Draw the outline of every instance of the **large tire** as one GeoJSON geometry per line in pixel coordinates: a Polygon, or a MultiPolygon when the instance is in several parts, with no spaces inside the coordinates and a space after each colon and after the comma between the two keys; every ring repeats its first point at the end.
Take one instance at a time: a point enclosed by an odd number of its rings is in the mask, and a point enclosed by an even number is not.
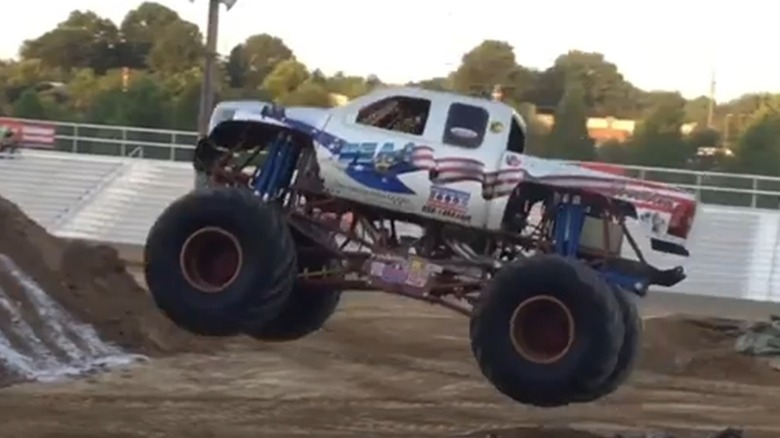
{"type": "Polygon", "coordinates": [[[253,330],[249,330],[247,334],[259,340],[269,342],[282,342],[298,340],[321,329],[324,324],[336,310],[340,301],[341,291],[331,289],[323,287],[306,287],[296,286],[277,317],[253,330]]]}
{"type": "Polygon", "coordinates": [[[578,261],[551,255],[541,255],[505,266],[496,275],[474,308],[470,325],[472,351],[483,374],[502,393],[520,403],[543,407],[561,406],[570,403],[573,395],[601,384],[610,374],[614,368],[624,335],[622,316],[618,304],[610,287],[596,271],[578,261]],[[527,333],[536,329],[535,335],[527,333]]]}
{"type": "Polygon", "coordinates": [[[629,292],[618,286],[613,286],[613,290],[622,311],[625,334],[615,367],[609,377],[595,390],[573,397],[574,401],[581,403],[587,403],[609,395],[616,391],[630,377],[636,364],[640,352],[643,326],[637,307],[629,292]]]}
{"type": "Polygon", "coordinates": [[[145,274],[148,287],[158,307],[177,325],[198,335],[225,336],[239,334],[247,321],[271,320],[276,316],[292,288],[297,272],[295,246],[282,212],[273,205],[261,203],[250,191],[236,188],[208,188],[189,193],[167,207],[154,224],[148,235],[145,250],[146,265],[145,274]]]}
{"type": "MultiPolygon", "coordinates": [[[[269,342],[283,342],[297,340],[318,331],[336,310],[340,301],[341,291],[333,288],[322,286],[307,285],[300,281],[296,281],[291,294],[284,304],[279,314],[271,321],[246,328],[244,333],[259,340],[269,342]]],[[[309,238],[294,230],[293,235],[298,250],[298,265],[301,270],[317,271],[329,267],[329,260],[318,254],[299,250],[307,247],[316,246],[309,238]]]]}

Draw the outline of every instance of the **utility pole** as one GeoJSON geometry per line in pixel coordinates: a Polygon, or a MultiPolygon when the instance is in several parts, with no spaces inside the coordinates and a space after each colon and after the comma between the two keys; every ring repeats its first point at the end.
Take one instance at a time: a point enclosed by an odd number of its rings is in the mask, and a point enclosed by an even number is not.
{"type": "Polygon", "coordinates": [[[217,57],[217,39],[219,15],[219,0],[209,0],[208,23],[207,28],[205,62],[203,80],[201,90],[198,125],[198,133],[202,137],[208,134],[208,126],[211,110],[213,109],[215,97],[215,77],[217,57]]]}
{"type": "Polygon", "coordinates": [[[715,66],[713,66],[711,75],[710,90],[708,106],[707,121],[707,127],[712,129],[714,124],[715,95],[716,91],[716,73],[715,66]]]}
{"type": "Polygon", "coordinates": [[[215,82],[218,57],[217,44],[219,21],[219,5],[224,3],[229,11],[238,0],[209,0],[208,16],[206,40],[206,45],[205,62],[203,80],[201,90],[198,123],[198,133],[202,137],[208,134],[208,125],[211,113],[214,106],[215,96],[215,82]]]}

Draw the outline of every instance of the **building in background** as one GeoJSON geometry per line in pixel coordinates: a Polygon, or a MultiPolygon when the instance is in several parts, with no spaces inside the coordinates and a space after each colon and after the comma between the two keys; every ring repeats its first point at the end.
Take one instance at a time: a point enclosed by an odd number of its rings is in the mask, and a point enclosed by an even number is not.
{"type": "MultiPolygon", "coordinates": [[[[623,142],[628,140],[635,130],[637,123],[635,120],[623,119],[619,119],[612,117],[592,117],[587,119],[587,128],[590,135],[594,140],[597,146],[607,141],[612,140],[623,142]]],[[[554,116],[550,114],[538,114],[536,119],[549,129],[554,125],[554,116]]],[[[681,130],[684,135],[690,134],[696,126],[695,122],[682,125],[681,130]]]]}

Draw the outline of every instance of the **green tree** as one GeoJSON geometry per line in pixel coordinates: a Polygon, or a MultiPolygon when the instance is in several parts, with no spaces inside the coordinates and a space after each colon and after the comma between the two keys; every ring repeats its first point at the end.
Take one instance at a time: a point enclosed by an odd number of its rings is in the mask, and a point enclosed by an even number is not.
{"type": "Polygon", "coordinates": [[[98,94],[87,116],[87,120],[93,123],[102,123],[118,125],[157,128],[170,127],[171,103],[170,97],[160,85],[152,78],[148,76],[141,76],[133,81],[126,92],[117,87],[104,90],[98,94]]]}
{"type": "Polygon", "coordinates": [[[780,176],[780,113],[768,108],[763,108],[754,117],[744,133],[739,140],[736,149],[736,155],[730,166],[730,170],[740,172],[776,176],[780,176]]]}
{"type": "Polygon", "coordinates": [[[77,11],[72,12],[66,20],[58,24],[56,28],[35,39],[24,42],[20,52],[23,59],[40,59],[45,67],[69,70],[76,68],[90,68],[102,74],[109,69],[117,66],[119,62],[116,51],[116,47],[120,40],[119,32],[114,23],[90,11],[77,11]]]}
{"type": "Polygon", "coordinates": [[[637,98],[638,90],[631,84],[625,80],[616,65],[606,60],[603,54],[597,53],[577,51],[570,51],[569,53],[559,56],[553,66],[539,74],[532,90],[527,93],[526,98],[541,108],[552,108],[561,100],[569,82],[577,81],[583,90],[586,108],[591,116],[610,116],[631,118],[636,114],[637,98]]]}
{"type": "Polygon", "coordinates": [[[173,74],[191,69],[200,65],[205,49],[202,43],[203,38],[197,26],[191,23],[183,21],[174,21],[161,29],[159,37],[154,43],[148,55],[148,65],[152,70],[165,74],[173,74]]]}
{"type": "Polygon", "coordinates": [[[709,147],[721,147],[722,145],[721,133],[715,129],[704,127],[693,130],[688,137],[687,140],[693,150],[697,150],[698,148],[709,147]]]}
{"type": "Polygon", "coordinates": [[[294,53],[280,38],[266,34],[259,34],[248,37],[245,42],[234,47],[231,51],[226,65],[230,86],[235,87],[260,88],[268,75],[283,61],[295,59],[294,53]]]}
{"type": "Polygon", "coordinates": [[[586,161],[594,159],[595,155],[594,141],[589,135],[587,128],[587,116],[584,91],[578,82],[572,81],[567,88],[555,112],[555,122],[547,139],[544,154],[547,156],[562,159],[586,161]]]}
{"type": "Polygon", "coordinates": [[[687,102],[685,106],[685,112],[686,114],[685,121],[695,123],[701,127],[706,127],[707,123],[710,104],[710,98],[705,96],[700,96],[687,102]]]}
{"type": "Polygon", "coordinates": [[[632,161],[632,154],[631,145],[617,140],[608,140],[601,144],[597,149],[597,160],[603,162],[619,164],[630,164],[632,161]]]}
{"type": "Polygon", "coordinates": [[[536,112],[536,107],[532,104],[526,102],[518,105],[517,110],[519,114],[526,123],[526,142],[525,153],[538,156],[544,156],[545,141],[550,130],[540,122],[536,112]]]}
{"type": "Polygon", "coordinates": [[[350,98],[354,98],[363,95],[370,91],[371,87],[365,78],[358,76],[345,75],[343,72],[336,72],[334,75],[327,79],[327,90],[332,93],[341,94],[350,98]]]}
{"type": "Polygon", "coordinates": [[[172,103],[173,104],[172,119],[173,128],[181,130],[196,130],[199,110],[201,84],[198,82],[191,82],[186,85],[174,99],[172,103]]]}
{"type": "Polygon", "coordinates": [[[181,21],[180,16],[174,10],[155,2],[146,1],[126,14],[119,28],[124,39],[121,46],[121,55],[123,59],[123,65],[135,68],[143,68],[147,66],[148,58],[155,44],[163,35],[167,27],[173,23],[181,21]]]}
{"type": "Polygon", "coordinates": [[[413,82],[408,84],[408,86],[417,87],[435,91],[452,91],[453,87],[452,80],[446,77],[436,77],[417,82],[413,82]]]}
{"type": "Polygon", "coordinates": [[[287,106],[305,106],[326,108],[331,106],[331,102],[330,95],[324,87],[311,81],[306,81],[294,90],[280,98],[280,103],[287,106]]]}
{"type": "Polygon", "coordinates": [[[305,65],[295,60],[287,60],[278,64],[271,73],[267,75],[261,87],[266,90],[276,99],[281,99],[298,88],[310,77],[305,65]]]}
{"type": "Polygon", "coordinates": [[[12,115],[15,117],[33,119],[47,119],[48,117],[47,111],[38,94],[32,87],[23,92],[17,100],[13,103],[12,110],[12,115]]]}
{"type": "Polygon", "coordinates": [[[637,128],[631,143],[634,159],[637,164],[648,166],[677,168],[684,167],[695,154],[695,148],[683,138],[682,128],[685,118],[685,100],[678,94],[670,94],[664,100],[660,101],[643,122],[637,128]]]}
{"type": "Polygon", "coordinates": [[[495,85],[501,85],[507,98],[512,100],[519,101],[532,84],[534,79],[534,72],[517,64],[513,47],[506,42],[493,40],[485,40],[465,54],[462,58],[461,64],[452,75],[452,87],[456,90],[463,93],[482,96],[489,96],[495,85]]]}

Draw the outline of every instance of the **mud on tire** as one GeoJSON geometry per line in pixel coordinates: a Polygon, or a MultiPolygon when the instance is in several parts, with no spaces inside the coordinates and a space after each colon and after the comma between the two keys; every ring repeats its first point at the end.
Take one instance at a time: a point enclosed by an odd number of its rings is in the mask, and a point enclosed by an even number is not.
{"type": "Polygon", "coordinates": [[[497,273],[475,307],[471,318],[470,329],[472,351],[483,374],[503,394],[523,404],[549,407],[565,405],[573,401],[571,396],[588,392],[599,386],[612,374],[624,336],[622,313],[610,287],[597,272],[579,261],[552,255],[541,255],[505,266],[497,273]]]}
{"type": "Polygon", "coordinates": [[[145,274],[148,287],[158,307],[177,325],[196,334],[218,336],[234,335],[241,332],[246,321],[269,320],[276,316],[290,292],[297,273],[295,246],[282,213],[273,205],[262,203],[248,191],[236,188],[209,188],[187,194],[167,207],[150,230],[145,247],[145,274]]]}

